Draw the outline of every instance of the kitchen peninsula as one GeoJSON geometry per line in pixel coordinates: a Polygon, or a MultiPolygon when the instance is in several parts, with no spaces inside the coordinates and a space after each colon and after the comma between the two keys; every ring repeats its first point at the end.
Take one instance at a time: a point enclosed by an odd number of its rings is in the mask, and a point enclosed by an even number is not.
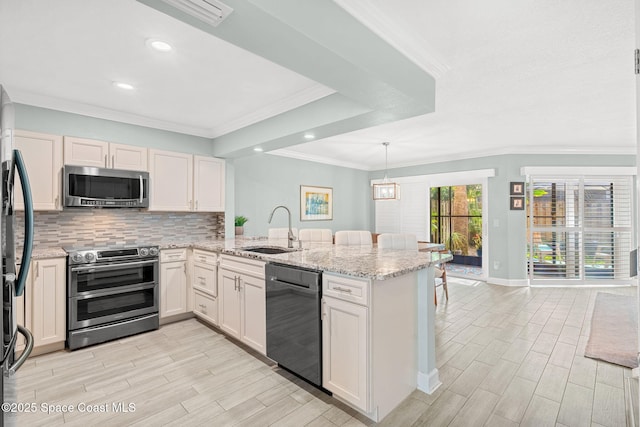
{"type": "MultiPolygon", "coordinates": [[[[322,271],[323,283],[322,321],[323,325],[323,387],[331,391],[337,397],[376,421],[381,420],[416,388],[431,394],[440,384],[435,358],[434,265],[451,260],[452,256],[433,252],[379,249],[375,246],[338,246],[328,243],[302,243],[302,247],[277,254],[256,253],[250,250],[257,248],[287,248],[286,240],[240,238],[164,246],[170,248],[191,246],[194,250],[194,261],[198,259],[195,253],[215,253],[220,255],[220,269],[224,269],[225,260],[243,262],[269,262],[322,271]]],[[[219,271],[218,287],[222,287],[223,275],[219,271]]],[[[219,328],[225,329],[221,318],[219,328]]]]}
{"type": "MultiPolygon", "coordinates": [[[[379,249],[375,246],[337,246],[330,243],[316,243],[302,242],[302,248],[286,249],[287,241],[262,238],[242,238],[238,239],[210,239],[186,242],[160,241],[160,276],[161,324],[184,319],[193,315],[266,356],[265,312],[265,262],[322,271],[322,386],[336,397],[375,421],[380,421],[416,388],[431,394],[440,384],[435,355],[434,265],[451,260],[451,256],[432,252],[379,249]],[[284,253],[270,254],[252,252],[256,247],[282,249],[284,253]]],[[[62,259],[64,252],[55,248],[41,248],[34,251],[35,260],[62,259]]]]}

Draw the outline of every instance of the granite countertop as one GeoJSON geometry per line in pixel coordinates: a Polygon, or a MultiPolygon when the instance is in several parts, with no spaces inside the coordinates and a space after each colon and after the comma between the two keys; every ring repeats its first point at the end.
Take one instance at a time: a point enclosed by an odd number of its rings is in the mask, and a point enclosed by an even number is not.
{"type": "MultiPolygon", "coordinates": [[[[53,258],[63,258],[67,256],[66,251],[60,247],[53,247],[49,248],[34,248],[32,252],[32,260],[44,259],[53,258]]],[[[16,248],[16,264],[20,264],[22,257],[22,248],[16,248]]]]}
{"type": "MultiPolygon", "coordinates": [[[[377,280],[383,280],[403,275],[438,263],[452,261],[452,255],[426,251],[380,249],[375,245],[371,247],[351,246],[337,246],[330,243],[302,242],[302,248],[294,241],[294,251],[278,254],[265,254],[246,251],[242,248],[263,247],[287,248],[287,239],[268,239],[264,237],[240,237],[229,239],[210,239],[198,241],[162,242],[159,245],[161,249],[184,248],[192,248],[255,259],[267,262],[276,262],[306,268],[377,280]]],[[[33,260],[62,257],[66,257],[67,253],[60,246],[50,248],[34,248],[32,255],[33,260]]],[[[17,252],[19,264],[22,253],[21,247],[17,252]]],[[[435,249],[440,248],[434,244],[435,249]]]]}
{"type": "Polygon", "coordinates": [[[329,243],[322,243],[302,242],[302,249],[298,249],[298,242],[294,242],[294,251],[278,254],[266,254],[244,251],[243,248],[260,247],[287,247],[287,239],[243,238],[216,240],[190,243],[193,248],[212,251],[270,262],[277,262],[312,269],[377,280],[383,280],[403,275],[438,263],[451,261],[451,255],[434,252],[423,252],[416,250],[400,250],[380,249],[375,245],[371,247],[351,246],[339,246],[329,243]]]}

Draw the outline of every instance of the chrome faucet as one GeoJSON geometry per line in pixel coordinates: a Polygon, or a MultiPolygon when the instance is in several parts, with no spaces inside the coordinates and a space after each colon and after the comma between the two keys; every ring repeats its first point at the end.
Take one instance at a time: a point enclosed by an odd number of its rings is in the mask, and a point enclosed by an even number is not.
{"type": "Polygon", "coordinates": [[[270,224],[272,220],[273,216],[275,212],[278,208],[282,208],[286,210],[288,214],[288,248],[293,248],[293,242],[295,239],[292,229],[291,224],[291,213],[289,209],[285,206],[283,205],[279,205],[274,208],[271,213],[269,217],[268,223],[270,224]]]}

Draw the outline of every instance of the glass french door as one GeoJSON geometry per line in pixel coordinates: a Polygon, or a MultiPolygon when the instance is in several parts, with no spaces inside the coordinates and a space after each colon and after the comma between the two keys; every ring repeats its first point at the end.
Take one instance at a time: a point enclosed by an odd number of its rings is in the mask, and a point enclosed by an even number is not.
{"type": "Polygon", "coordinates": [[[559,281],[563,283],[610,285],[628,283],[630,279],[629,253],[632,248],[633,233],[632,177],[569,177],[565,178],[531,177],[529,181],[527,202],[528,216],[528,272],[532,285],[549,285],[559,281]]]}

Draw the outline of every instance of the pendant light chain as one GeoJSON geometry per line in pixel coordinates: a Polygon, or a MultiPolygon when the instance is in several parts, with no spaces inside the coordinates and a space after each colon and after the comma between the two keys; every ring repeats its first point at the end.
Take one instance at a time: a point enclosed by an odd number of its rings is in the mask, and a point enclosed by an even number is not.
{"type": "Polygon", "coordinates": [[[383,183],[388,183],[388,148],[389,142],[383,142],[383,144],[385,147],[385,174],[383,179],[383,183]]]}

